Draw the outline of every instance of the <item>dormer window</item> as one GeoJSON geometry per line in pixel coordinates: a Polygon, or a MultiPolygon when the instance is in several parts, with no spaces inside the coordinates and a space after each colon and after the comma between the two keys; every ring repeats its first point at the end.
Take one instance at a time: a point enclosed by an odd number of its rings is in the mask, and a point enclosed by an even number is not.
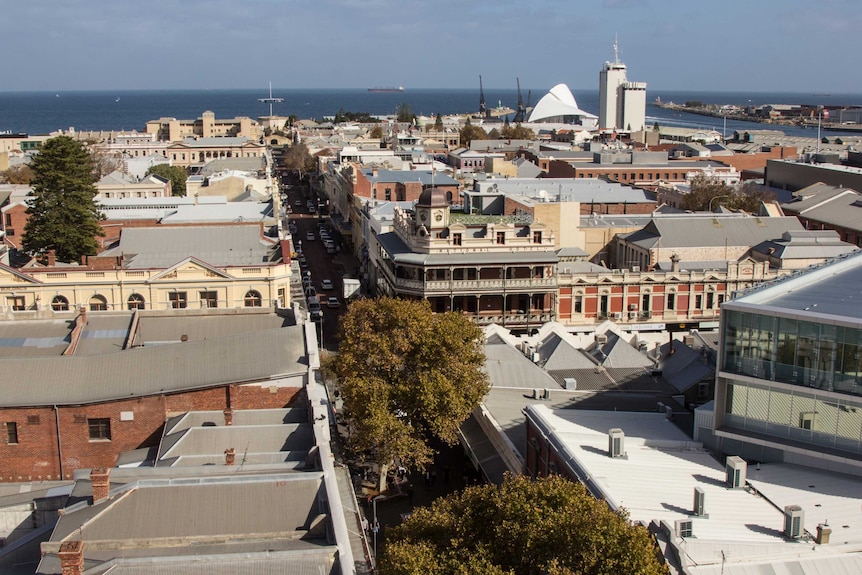
{"type": "Polygon", "coordinates": [[[453,233],[452,238],[452,244],[456,246],[461,246],[462,244],[462,234],[460,233],[453,233]]]}
{"type": "Polygon", "coordinates": [[[496,232],[496,244],[501,245],[505,244],[505,232],[496,232]]]}
{"type": "Polygon", "coordinates": [[[534,231],[533,234],[533,243],[537,244],[541,244],[542,242],[542,232],[540,231],[534,231]]]}

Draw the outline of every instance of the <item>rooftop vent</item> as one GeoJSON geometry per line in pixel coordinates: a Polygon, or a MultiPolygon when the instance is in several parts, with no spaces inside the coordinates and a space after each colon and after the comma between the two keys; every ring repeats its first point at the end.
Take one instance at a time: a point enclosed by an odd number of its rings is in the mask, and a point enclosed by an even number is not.
{"type": "Polygon", "coordinates": [[[736,489],[743,488],[746,482],[747,464],[744,459],[738,456],[732,456],[727,458],[726,463],[726,482],[731,488],[736,489]]]}
{"type": "Polygon", "coordinates": [[[706,517],[705,510],[705,493],[703,489],[699,487],[694,487],[693,508],[693,515],[701,517],[706,517]]]}
{"type": "Polygon", "coordinates": [[[613,458],[625,457],[624,440],[624,433],[622,429],[618,428],[613,428],[608,431],[609,449],[609,456],[613,458]]]}
{"type": "Polygon", "coordinates": [[[797,539],[801,537],[803,533],[804,515],[803,509],[797,505],[790,505],[784,507],[784,535],[789,538],[793,539],[797,539]]]}

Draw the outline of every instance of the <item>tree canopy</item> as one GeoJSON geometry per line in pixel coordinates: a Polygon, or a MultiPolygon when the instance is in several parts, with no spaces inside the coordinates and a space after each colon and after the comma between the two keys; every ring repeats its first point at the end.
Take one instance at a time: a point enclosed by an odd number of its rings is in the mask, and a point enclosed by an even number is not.
{"type": "Polygon", "coordinates": [[[483,370],[485,356],[482,330],[460,312],[433,314],[427,301],[412,301],[386,298],[360,300],[352,303],[341,319],[339,354],[326,366],[337,378],[351,430],[347,448],[357,454],[370,452],[381,468],[381,491],[384,486],[385,468],[396,459],[406,468],[419,468],[431,462],[434,452],[428,441],[436,438],[450,445],[457,441],[459,426],[479,403],[488,390],[487,376],[483,370]]]}
{"type": "Polygon", "coordinates": [[[699,173],[690,181],[690,193],[683,197],[679,207],[686,210],[699,211],[715,210],[722,206],[729,209],[756,213],[761,201],[771,201],[776,197],[764,188],[760,188],[748,185],[740,187],[731,187],[719,178],[703,173],[699,173]]]}
{"type": "Polygon", "coordinates": [[[519,122],[515,126],[505,125],[504,126],[501,132],[501,136],[506,139],[525,140],[531,140],[535,138],[535,134],[532,129],[522,126],[519,122]]]}
{"type": "Polygon", "coordinates": [[[412,123],[416,120],[416,115],[414,114],[410,105],[406,103],[402,103],[396,107],[396,121],[404,123],[412,123]]]}
{"type": "Polygon", "coordinates": [[[668,569],[658,558],[648,529],[630,524],[626,514],[611,511],[605,502],[592,497],[582,485],[558,476],[533,481],[528,478],[508,476],[502,486],[488,485],[468,488],[461,492],[437,500],[428,508],[416,508],[409,519],[387,533],[387,541],[379,563],[380,575],[444,575],[468,573],[527,575],[569,574],[590,575],[663,575],[668,569]]]}
{"type": "Polygon", "coordinates": [[[380,120],[367,112],[356,112],[346,111],[341,107],[333,119],[333,123],[357,122],[362,123],[376,123],[380,120]]]}
{"type": "Polygon", "coordinates": [[[460,137],[461,145],[467,147],[469,146],[471,141],[476,140],[482,140],[487,139],[487,135],[483,128],[472,125],[468,117],[465,124],[460,131],[460,137]]]}
{"type": "Polygon", "coordinates": [[[444,129],[443,118],[442,120],[442,115],[438,112],[436,115],[435,119],[434,128],[436,131],[441,131],[444,129]]]}
{"type": "Polygon", "coordinates": [[[33,177],[33,173],[29,165],[25,164],[12,166],[7,170],[0,172],[0,183],[11,184],[30,184],[33,177]]]}
{"type": "Polygon", "coordinates": [[[283,156],[284,166],[288,169],[297,172],[300,179],[315,169],[315,159],[311,156],[307,146],[300,142],[291,144],[283,156]]]}
{"type": "Polygon", "coordinates": [[[172,196],[186,196],[186,184],[188,177],[186,169],[180,166],[172,166],[168,164],[158,164],[149,168],[146,173],[148,175],[156,175],[170,180],[171,184],[172,196]]]}
{"type": "Polygon", "coordinates": [[[43,255],[53,249],[59,262],[74,262],[80,260],[81,256],[95,254],[98,246],[96,238],[105,235],[99,224],[103,218],[94,199],[98,192],[95,186],[96,176],[93,157],[84,144],[66,136],[60,136],[46,141],[29,165],[33,172],[32,189],[22,243],[23,250],[35,256],[43,255]]]}

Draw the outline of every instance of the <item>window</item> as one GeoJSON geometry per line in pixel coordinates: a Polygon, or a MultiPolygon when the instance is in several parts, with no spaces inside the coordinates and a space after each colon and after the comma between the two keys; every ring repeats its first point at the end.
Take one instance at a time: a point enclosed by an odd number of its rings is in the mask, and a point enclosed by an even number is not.
{"type": "Polygon", "coordinates": [[[6,422],[7,443],[12,444],[19,444],[17,422],[6,422]]]}
{"type": "Polygon", "coordinates": [[[388,187],[385,190],[384,197],[386,201],[391,201],[392,197],[392,189],[388,187]]]}
{"type": "Polygon", "coordinates": [[[581,314],[583,309],[583,296],[579,295],[575,295],[573,301],[573,309],[574,313],[581,314]]]}
{"type": "Polygon", "coordinates": [[[541,244],[542,242],[542,232],[540,231],[534,231],[533,234],[533,243],[537,244],[541,244]]]}
{"type": "Polygon", "coordinates": [[[672,292],[667,294],[667,309],[670,310],[674,310],[675,308],[675,298],[676,294],[672,292]]]}
{"type": "Polygon", "coordinates": [[[695,296],[695,309],[702,309],[703,297],[701,294],[699,294],[695,296]]]}
{"type": "Polygon", "coordinates": [[[25,298],[22,296],[8,296],[6,299],[8,307],[13,311],[25,311],[25,298]]]}
{"type": "Polygon", "coordinates": [[[127,301],[128,310],[141,310],[145,309],[145,300],[143,296],[139,294],[135,293],[135,294],[130,295],[127,301]]]}
{"type": "Polygon", "coordinates": [[[173,309],[183,309],[187,307],[187,292],[172,292],[168,294],[169,298],[170,306],[173,309]]]}
{"type": "Polygon", "coordinates": [[[90,311],[107,311],[107,301],[103,296],[99,295],[95,295],[90,298],[89,307],[90,311]]]}
{"type": "Polygon", "coordinates": [[[643,312],[647,312],[651,311],[650,308],[650,293],[644,293],[643,295],[642,293],[641,309],[643,312]]]}
{"type": "Polygon", "coordinates": [[[213,291],[201,291],[200,294],[201,308],[217,308],[217,292],[213,291]]]}
{"type": "Polygon", "coordinates": [[[96,418],[94,419],[87,419],[89,434],[89,439],[92,441],[107,441],[111,440],[110,418],[96,418]]]}
{"type": "Polygon", "coordinates": [[[714,307],[715,294],[713,292],[709,292],[705,295],[707,295],[706,304],[707,309],[713,309],[714,307]]]}
{"type": "Polygon", "coordinates": [[[453,233],[452,240],[453,245],[457,246],[461,246],[462,244],[462,234],[458,233],[453,233]]]}
{"type": "Polygon", "coordinates": [[[13,228],[6,228],[6,235],[9,237],[14,237],[15,235],[15,229],[13,228]]]}
{"type": "Polygon", "coordinates": [[[10,227],[12,224],[12,219],[11,214],[7,213],[6,215],[5,213],[5,225],[6,227],[10,227]]]}
{"type": "Polygon", "coordinates": [[[254,290],[249,290],[244,297],[244,303],[245,307],[261,307],[262,303],[262,299],[260,293],[254,290]]]}
{"type": "Polygon", "coordinates": [[[505,244],[505,232],[496,232],[496,244],[505,244]]]}
{"type": "Polygon", "coordinates": [[[52,299],[51,306],[52,311],[69,311],[69,304],[67,298],[61,295],[57,295],[52,299]]]}

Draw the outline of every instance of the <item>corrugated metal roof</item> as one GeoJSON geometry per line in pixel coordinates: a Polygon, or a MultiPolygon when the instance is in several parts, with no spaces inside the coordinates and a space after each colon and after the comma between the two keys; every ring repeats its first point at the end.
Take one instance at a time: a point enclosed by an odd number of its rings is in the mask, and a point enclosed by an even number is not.
{"type": "Polygon", "coordinates": [[[522,263],[526,265],[533,263],[557,263],[558,257],[554,251],[527,251],[473,252],[441,254],[414,253],[394,232],[388,232],[377,236],[377,240],[395,262],[407,264],[428,266],[441,265],[473,265],[503,263],[522,263]]]}
{"type": "Polygon", "coordinates": [[[642,229],[626,236],[627,241],[648,249],[659,245],[663,249],[695,247],[753,246],[767,240],[780,238],[784,232],[792,230],[804,230],[803,226],[796,217],[752,217],[711,215],[707,217],[702,216],[684,217],[677,216],[653,218],[649,224],[642,229]]]}
{"type": "Polygon", "coordinates": [[[546,372],[536,365],[521,352],[509,344],[501,342],[502,343],[485,344],[486,361],[485,366],[492,387],[523,388],[533,389],[558,388],[560,387],[546,372]]]}
{"type": "Polygon", "coordinates": [[[125,257],[124,267],[128,269],[143,268],[167,268],[192,256],[215,266],[259,265],[268,263],[273,244],[261,239],[259,225],[179,226],[124,228],[118,245],[101,253],[99,257],[125,257]]]}
{"type": "Polygon", "coordinates": [[[74,356],[2,359],[0,374],[0,389],[7,407],[20,406],[81,404],[221,385],[227,383],[266,380],[275,375],[300,374],[306,371],[304,338],[301,327],[293,326],[278,329],[177,344],[141,347],[114,353],[85,357],[74,356]]]}

